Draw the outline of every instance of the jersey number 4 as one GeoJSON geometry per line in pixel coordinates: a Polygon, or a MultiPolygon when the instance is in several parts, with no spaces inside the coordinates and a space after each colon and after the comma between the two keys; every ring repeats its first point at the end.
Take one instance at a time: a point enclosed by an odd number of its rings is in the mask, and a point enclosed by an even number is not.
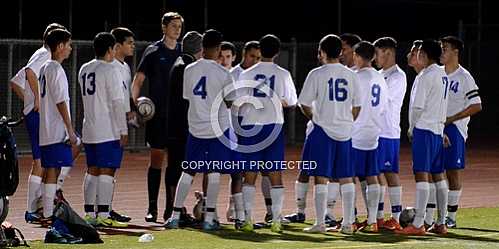
{"type": "Polygon", "coordinates": [[[202,76],[201,78],[195,86],[193,90],[193,94],[199,96],[201,96],[202,99],[206,99],[207,94],[206,87],[206,76],[202,76]]]}
{"type": "Polygon", "coordinates": [[[332,101],[342,102],[346,100],[348,95],[347,88],[344,87],[348,85],[347,79],[339,78],[335,80],[334,81],[332,77],[328,82],[329,88],[329,100],[332,101]]]}
{"type": "Polygon", "coordinates": [[[82,95],[85,96],[88,94],[88,95],[92,95],[95,94],[96,89],[95,80],[95,73],[93,72],[91,73],[86,73],[82,75],[82,95]],[[90,85],[91,86],[87,88],[86,86],[87,80],[90,85]]]}

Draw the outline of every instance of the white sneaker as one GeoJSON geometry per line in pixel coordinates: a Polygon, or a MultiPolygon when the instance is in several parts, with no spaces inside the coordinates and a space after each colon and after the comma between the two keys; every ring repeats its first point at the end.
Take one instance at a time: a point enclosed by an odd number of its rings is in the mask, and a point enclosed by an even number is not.
{"type": "Polygon", "coordinates": [[[305,228],[302,230],[307,233],[324,233],[326,232],[326,228],[324,224],[316,224],[311,227],[305,228]]]}

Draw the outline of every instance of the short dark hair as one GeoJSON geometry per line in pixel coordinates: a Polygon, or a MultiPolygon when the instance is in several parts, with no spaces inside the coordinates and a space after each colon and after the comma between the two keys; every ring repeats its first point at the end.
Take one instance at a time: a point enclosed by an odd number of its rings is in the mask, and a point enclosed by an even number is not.
{"type": "Polygon", "coordinates": [[[440,42],[445,43],[447,43],[451,45],[453,49],[457,49],[459,52],[460,54],[464,49],[464,42],[460,39],[458,37],[452,36],[446,36],[442,38],[441,37],[440,42]]]}
{"type": "Polygon", "coordinates": [[[421,47],[421,46],[423,42],[422,40],[414,40],[412,46],[417,47],[417,48],[421,47]]]}
{"type": "Polygon", "coordinates": [[[394,38],[390,37],[384,37],[377,39],[373,44],[376,48],[385,49],[394,49],[394,51],[397,47],[397,42],[394,38]]]}
{"type": "Polygon", "coordinates": [[[93,45],[96,57],[101,57],[105,56],[110,47],[112,50],[116,42],[115,38],[111,33],[107,32],[99,32],[95,37],[93,43],[93,45]]]}
{"type": "Polygon", "coordinates": [[[375,52],[375,48],[373,44],[367,41],[362,41],[354,45],[353,49],[355,53],[364,59],[370,61],[374,58],[375,52]]]}
{"type": "Polygon", "coordinates": [[[210,29],[206,31],[205,32],[202,39],[202,44],[203,48],[207,49],[211,48],[215,48],[221,45],[222,41],[223,41],[223,37],[222,33],[218,31],[213,29],[210,29]]]}
{"type": "Polygon", "coordinates": [[[442,53],[442,49],[439,42],[433,39],[427,39],[422,42],[421,48],[419,49],[423,51],[427,54],[428,58],[435,61],[439,61],[440,57],[442,53]]]}
{"type": "Polygon", "coordinates": [[[345,33],[341,35],[340,34],[340,39],[345,42],[351,47],[352,47],[361,41],[363,40],[358,35],[350,33],[345,33]]]}
{"type": "Polygon", "coordinates": [[[161,21],[163,25],[167,26],[172,20],[179,19],[183,24],[184,20],[183,18],[179,13],[175,12],[168,12],[164,14],[161,21]]]}
{"type": "Polygon", "coordinates": [[[272,58],[279,53],[281,44],[280,39],[276,36],[272,34],[268,34],[264,36],[259,40],[262,57],[267,58],[272,58]]]}
{"type": "Polygon", "coordinates": [[[135,36],[133,32],[127,28],[123,27],[118,27],[111,30],[111,34],[113,35],[116,40],[116,43],[124,44],[122,43],[129,37],[135,38],[135,36]]]}
{"type": "Polygon", "coordinates": [[[221,49],[222,51],[226,50],[230,50],[233,56],[237,55],[236,54],[236,49],[233,43],[227,41],[223,41],[221,44],[221,49]]]}
{"type": "Polygon", "coordinates": [[[60,43],[64,43],[68,42],[71,38],[71,33],[68,31],[64,29],[54,29],[49,32],[48,33],[46,39],[46,43],[49,47],[52,53],[56,51],[57,47],[60,43]]]}
{"type": "Polygon", "coordinates": [[[251,49],[260,49],[260,43],[257,41],[249,41],[245,43],[243,50],[246,52],[250,50],[251,49]]]}
{"type": "Polygon", "coordinates": [[[52,23],[48,25],[45,30],[43,34],[43,39],[44,43],[46,43],[46,39],[48,35],[49,32],[55,29],[61,29],[66,30],[66,29],[63,25],[56,23],[52,23]]]}
{"type": "Polygon", "coordinates": [[[336,35],[330,34],[328,35],[327,35],[321,39],[319,45],[319,49],[325,53],[326,53],[327,58],[332,58],[334,59],[339,57],[341,53],[342,47],[341,39],[336,35]]]}

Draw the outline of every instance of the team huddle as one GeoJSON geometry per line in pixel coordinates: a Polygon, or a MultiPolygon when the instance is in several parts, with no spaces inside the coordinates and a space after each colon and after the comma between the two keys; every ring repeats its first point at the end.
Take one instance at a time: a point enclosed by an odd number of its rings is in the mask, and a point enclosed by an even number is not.
{"type": "Polygon", "coordinates": [[[456,215],[461,194],[461,174],[465,167],[465,144],[470,117],[482,109],[477,86],[471,74],[459,64],[459,56],[465,46],[457,37],[447,36],[437,40],[416,40],[407,56],[408,63],[417,73],[410,93],[408,137],[412,144],[412,164],[416,185],[415,217],[411,224],[401,226],[402,190],[399,177],[400,115],[407,87],[406,73],[396,64],[397,41],[390,37],[382,37],[370,43],[353,34],[327,35],[319,41],[317,55],[320,66],[310,70],[298,95],[290,72],[274,63],[282,47],[279,38],[271,34],[245,44],[241,63],[232,68],[236,55],[235,45],[225,41],[219,31],[211,29],[201,34],[195,31],[187,32],[179,43],[184,20],[178,13],[168,12],[162,18],[163,38],[147,47],[133,77],[125,58],[134,54],[134,33],[123,26],[97,34],[94,39],[95,58],[80,67],[78,78],[84,113],[81,139],[72,125],[70,110],[69,83],[61,63],[71,54],[71,33],[60,24],[49,24],[43,36],[44,44],[11,81],[12,88],[24,102],[24,115],[32,146],[33,166],[29,177],[26,222],[50,225],[53,220],[54,198],[61,189],[74,161],[83,146],[86,154],[87,169],[83,184],[85,220],[91,225],[109,227],[126,227],[131,218],[112,209],[116,170],[120,168],[131,124],[142,115],[136,109],[144,81],[149,83],[149,97],[155,107],[154,117],[146,122],[146,140],[150,148],[150,160],[147,175],[148,199],[147,222],[157,222],[158,200],[165,150],[169,154],[164,178],[166,187],[166,207],[163,217],[166,229],[175,229],[199,223],[203,230],[209,231],[221,229],[217,208],[221,174],[230,174],[230,200],[227,209],[227,220],[234,223],[235,229],[248,232],[261,227],[253,216],[257,175],[262,175],[262,190],[267,210],[265,221],[272,232],[281,233],[287,223],[305,221],[306,199],[310,177],[314,178],[315,223],[303,232],[320,233],[331,231],[352,234],[358,231],[376,233],[383,229],[406,235],[447,234],[447,228],[456,227],[456,215]],[[301,161],[315,162],[315,167],[301,169],[295,183],[296,214],[282,215],[284,190],[282,175],[284,168],[277,163],[285,160],[284,112],[285,108],[299,108],[308,120],[301,161]],[[199,193],[200,213],[192,218],[183,206],[197,173],[203,174],[203,192],[199,193]],[[355,185],[359,185],[367,212],[367,221],[360,222],[357,217],[355,185]],[[243,167],[215,168],[204,162],[236,162],[246,162],[243,167]],[[390,202],[390,218],[385,221],[385,191],[390,202]],[[341,219],[336,218],[334,207],[341,200],[342,209],[341,219]],[[250,162],[264,162],[266,167],[249,167],[250,162]],[[196,163],[197,167],[184,168],[182,163],[196,163]]]}

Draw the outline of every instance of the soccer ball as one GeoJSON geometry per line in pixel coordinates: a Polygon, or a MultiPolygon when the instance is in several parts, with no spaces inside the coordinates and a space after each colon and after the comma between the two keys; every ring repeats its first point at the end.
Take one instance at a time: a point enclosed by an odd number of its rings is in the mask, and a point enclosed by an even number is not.
{"type": "Polygon", "coordinates": [[[146,97],[139,97],[137,100],[137,107],[138,113],[141,117],[143,121],[147,121],[152,119],[155,113],[155,106],[151,99],[150,99],[146,97]]]}
{"type": "Polygon", "coordinates": [[[399,218],[399,222],[400,224],[403,228],[407,226],[413,222],[416,214],[416,209],[413,207],[406,207],[401,213],[399,218]]]}

